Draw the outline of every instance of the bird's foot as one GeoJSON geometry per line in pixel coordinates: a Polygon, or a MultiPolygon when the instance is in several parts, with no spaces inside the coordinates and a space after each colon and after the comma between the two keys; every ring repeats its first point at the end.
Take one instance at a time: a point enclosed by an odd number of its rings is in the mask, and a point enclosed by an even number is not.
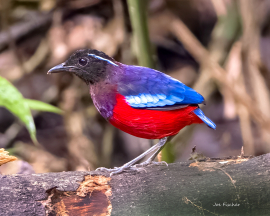
{"type": "MultiPolygon", "coordinates": [[[[131,166],[129,165],[124,165],[120,167],[109,168],[101,167],[96,169],[96,171],[107,172],[111,173],[110,174],[110,176],[124,172],[133,171],[141,171],[142,169],[143,168],[149,165],[164,165],[168,166],[168,165],[165,161],[157,162],[149,160],[146,161],[142,163],[131,166]]],[[[144,168],[143,170],[145,171],[144,168]]]]}
{"type": "Polygon", "coordinates": [[[127,171],[132,171],[134,170],[133,167],[129,167],[124,165],[120,167],[109,168],[101,167],[96,169],[96,171],[107,172],[111,173],[110,174],[110,176],[121,173],[127,171]]]}
{"type": "Polygon", "coordinates": [[[96,171],[107,172],[111,172],[117,168],[118,167],[112,168],[114,169],[110,168],[100,167],[95,170],[96,171]]]}
{"type": "Polygon", "coordinates": [[[139,164],[134,165],[134,167],[145,167],[149,165],[164,165],[168,166],[168,165],[165,161],[157,162],[149,160],[146,161],[139,164]]]}

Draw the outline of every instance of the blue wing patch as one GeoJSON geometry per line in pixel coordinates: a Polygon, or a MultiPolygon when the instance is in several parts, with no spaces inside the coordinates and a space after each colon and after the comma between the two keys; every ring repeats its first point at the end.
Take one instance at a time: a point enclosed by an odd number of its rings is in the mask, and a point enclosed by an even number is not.
{"type": "Polygon", "coordinates": [[[200,108],[198,108],[193,111],[205,124],[209,127],[213,129],[216,129],[216,127],[215,123],[211,121],[208,117],[206,117],[200,108]]]}
{"type": "Polygon", "coordinates": [[[125,96],[127,102],[131,107],[138,108],[142,108],[165,107],[169,107],[173,105],[178,105],[199,104],[204,102],[204,98],[198,93],[194,90],[185,85],[181,82],[165,74],[155,70],[148,68],[136,66],[126,66],[124,69],[124,75],[118,79],[118,92],[124,96],[125,96]]]}

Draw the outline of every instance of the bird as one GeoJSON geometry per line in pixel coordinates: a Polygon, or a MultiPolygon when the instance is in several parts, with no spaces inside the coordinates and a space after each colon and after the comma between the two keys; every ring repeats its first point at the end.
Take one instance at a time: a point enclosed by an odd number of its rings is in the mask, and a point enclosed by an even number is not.
{"type": "Polygon", "coordinates": [[[64,62],[50,69],[47,74],[66,72],[76,75],[88,85],[90,94],[94,104],[101,115],[110,123],[117,128],[134,136],[147,139],[159,139],[159,142],[134,159],[120,167],[110,168],[101,167],[96,170],[109,172],[111,176],[129,170],[135,170],[153,164],[168,164],[165,162],[155,162],[154,159],[164,147],[168,139],[174,136],[183,128],[188,125],[204,123],[212,129],[216,129],[215,123],[205,116],[198,105],[206,103],[204,97],[200,94],[180,81],[166,74],[154,69],[140,66],[128,65],[118,62],[103,52],[93,49],[80,49],[75,52],[64,62]],[[151,156],[144,162],[137,164],[141,159],[149,155],[151,156]]]}

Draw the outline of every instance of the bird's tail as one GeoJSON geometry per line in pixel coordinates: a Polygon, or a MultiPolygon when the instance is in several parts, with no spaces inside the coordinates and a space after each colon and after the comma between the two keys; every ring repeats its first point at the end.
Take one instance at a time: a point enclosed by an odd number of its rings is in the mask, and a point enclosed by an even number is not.
{"type": "Polygon", "coordinates": [[[216,129],[216,124],[207,117],[205,115],[200,108],[198,108],[193,111],[205,124],[209,127],[213,129],[216,129]]]}

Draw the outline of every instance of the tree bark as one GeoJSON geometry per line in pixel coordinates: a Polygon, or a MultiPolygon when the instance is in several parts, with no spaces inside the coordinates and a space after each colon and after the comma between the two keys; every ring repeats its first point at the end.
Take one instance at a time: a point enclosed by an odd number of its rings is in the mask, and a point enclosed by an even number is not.
{"type": "Polygon", "coordinates": [[[16,175],[0,176],[0,215],[116,215],[143,215],[158,216],[189,215],[269,215],[270,209],[270,153],[254,158],[241,157],[222,159],[208,159],[198,162],[185,162],[172,164],[168,166],[151,166],[143,169],[139,172],[132,171],[110,177],[107,173],[95,172],[69,172],[26,175],[16,175]]]}

